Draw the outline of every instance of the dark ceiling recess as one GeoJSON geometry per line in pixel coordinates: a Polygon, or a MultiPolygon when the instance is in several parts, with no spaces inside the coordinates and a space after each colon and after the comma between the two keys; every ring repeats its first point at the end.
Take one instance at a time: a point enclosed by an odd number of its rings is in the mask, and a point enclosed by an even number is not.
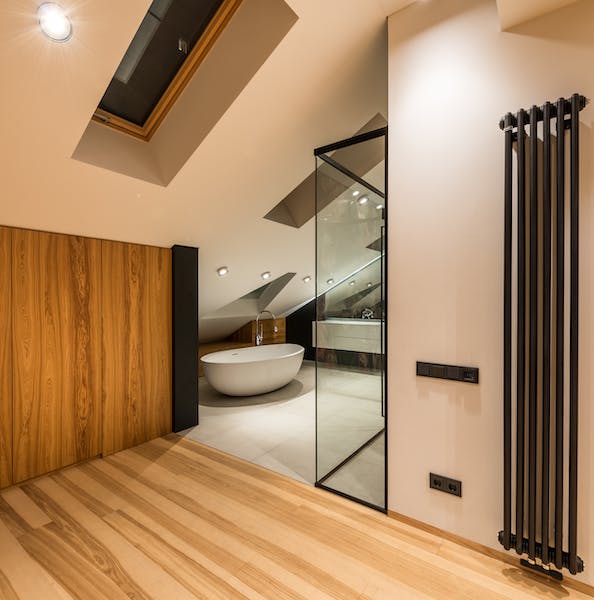
{"type": "Polygon", "coordinates": [[[383,248],[384,242],[383,238],[379,238],[367,246],[366,247],[366,248],[379,252],[383,252],[383,248]]]}
{"type": "Polygon", "coordinates": [[[148,140],[212,46],[240,4],[242,0],[154,0],[151,5],[121,62],[100,103],[93,119],[148,140]]]}
{"type": "MultiPolygon", "coordinates": [[[[302,227],[306,223],[315,215],[315,201],[316,173],[312,172],[280,202],[266,214],[263,218],[282,224],[298,228],[302,227]]],[[[333,158],[344,165],[349,167],[356,174],[364,175],[383,160],[385,151],[383,140],[379,139],[370,144],[339,150],[333,154],[333,158]]],[[[327,186],[324,191],[325,205],[317,207],[320,210],[343,193],[348,187],[342,182],[337,181],[331,176],[336,170],[324,164],[318,171],[318,175],[325,175],[323,185],[327,186]]],[[[379,112],[355,134],[360,134],[387,126],[387,121],[379,112]]]]}

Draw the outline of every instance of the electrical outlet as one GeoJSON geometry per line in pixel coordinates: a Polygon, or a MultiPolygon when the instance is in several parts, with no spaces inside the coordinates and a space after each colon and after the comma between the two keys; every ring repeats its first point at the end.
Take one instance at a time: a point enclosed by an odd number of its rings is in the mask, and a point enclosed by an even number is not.
{"type": "Polygon", "coordinates": [[[454,479],[432,473],[429,473],[429,480],[430,488],[460,497],[462,496],[462,482],[454,479]]]}

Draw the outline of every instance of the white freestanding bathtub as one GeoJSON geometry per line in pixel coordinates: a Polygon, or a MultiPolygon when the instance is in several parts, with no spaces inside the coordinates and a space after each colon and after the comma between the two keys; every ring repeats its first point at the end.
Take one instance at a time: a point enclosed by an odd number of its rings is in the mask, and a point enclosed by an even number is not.
{"type": "Polygon", "coordinates": [[[248,396],[262,394],[276,390],[288,384],[297,374],[302,364],[304,353],[304,347],[296,344],[272,344],[221,351],[208,354],[201,358],[205,377],[210,385],[221,393],[232,396],[248,396]]]}

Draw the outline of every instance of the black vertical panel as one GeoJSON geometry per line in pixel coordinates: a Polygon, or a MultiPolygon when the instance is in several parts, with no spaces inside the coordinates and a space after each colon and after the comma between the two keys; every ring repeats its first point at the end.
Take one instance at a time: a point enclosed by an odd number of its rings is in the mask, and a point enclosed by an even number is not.
{"type": "Polygon", "coordinates": [[[530,282],[529,295],[529,390],[528,417],[528,554],[531,559],[536,558],[536,501],[537,467],[536,463],[537,441],[537,375],[538,351],[538,225],[538,108],[534,105],[530,111],[530,195],[530,209],[529,278],[530,282]]]}
{"type": "Polygon", "coordinates": [[[571,251],[570,284],[570,345],[569,420],[569,504],[568,523],[569,527],[568,536],[569,569],[572,574],[577,574],[577,516],[578,436],[578,389],[579,331],[578,308],[579,302],[579,192],[579,97],[576,93],[571,99],[571,118],[570,141],[571,150],[570,163],[570,247],[571,251]]]}
{"type": "Polygon", "coordinates": [[[313,346],[312,333],[312,324],[316,319],[316,300],[314,299],[286,317],[286,342],[298,344],[305,348],[304,360],[315,360],[315,350],[313,346]]]}
{"type": "Polygon", "coordinates": [[[173,431],[178,432],[198,424],[198,248],[175,245],[172,249],[173,302],[173,329],[173,431]]]}
{"type": "Polygon", "coordinates": [[[551,352],[551,188],[551,104],[547,102],[543,108],[543,168],[542,173],[543,225],[543,277],[542,288],[543,292],[542,341],[543,353],[542,376],[542,456],[541,471],[542,475],[541,522],[541,537],[543,546],[542,559],[545,564],[549,563],[548,551],[549,543],[549,491],[550,481],[549,472],[550,450],[550,395],[551,391],[550,380],[551,352]]]}
{"type": "Polygon", "coordinates": [[[524,441],[525,419],[525,359],[526,295],[526,195],[525,134],[526,114],[523,110],[518,113],[517,121],[518,125],[517,137],[518,171],[518,236],[517,295],[517,410],[516,421],[517,425],[516,448],[516,550],[517,554],[523,554],[524,518],[524,486],[525,446],[524,441]]]}
{"type": "Polygon", "coordinates": [[[505,118],[505,174],[504,243],[505,247],[504,252],[504,520],[503,543],[506,550],[510,550],[512,487],[511,419],[512,385],[511,373],[512,369],[512,267],[512,218],[513,137],[512,116],[509,112],[505,118]]]}
{"type": "Polygon", "coordinates": [[[565,101],[562,97],[557,102],[556,108],[557,118],[556,136],[557,140],[556,173],[556,256],[555,260],[556,278],[556,304],[555,325],[556,329],[555,360],[555,480],[555,566],[560,570],[563,566],[563,555],[564,453],[564,321],[565,255],[564,251],[565,245],[565,124],[564,116],[565,101]]]}

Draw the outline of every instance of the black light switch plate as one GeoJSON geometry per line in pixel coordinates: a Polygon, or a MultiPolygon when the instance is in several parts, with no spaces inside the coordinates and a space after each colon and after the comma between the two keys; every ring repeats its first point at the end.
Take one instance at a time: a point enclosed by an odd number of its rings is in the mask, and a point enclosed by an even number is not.
{"type": "Polygon", "coordinates": [[[479,369],[475,367],[455,366],[434,363],[416,362],[416,372],[417,376],[429,377],[478,384],[479,382],[479,369]]]}

